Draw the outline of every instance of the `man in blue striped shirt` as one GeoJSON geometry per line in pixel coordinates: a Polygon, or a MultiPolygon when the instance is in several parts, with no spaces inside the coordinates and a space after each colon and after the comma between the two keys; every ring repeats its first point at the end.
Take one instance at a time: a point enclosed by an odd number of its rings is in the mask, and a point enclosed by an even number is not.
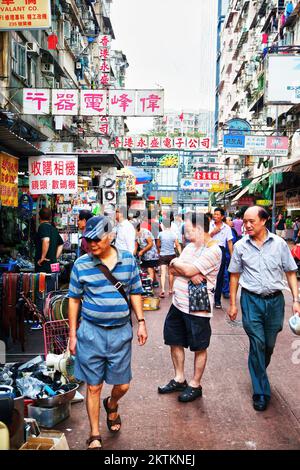
{"type": "Polygon", "coordinates": [[[141,293],[142,287],[135,259],[129,252],[118,250],[110,244],[113,239],[112,225],[106,217],[100,216],[91,218],[87,223],[84,236],[89,246],[89,254],[83,255],[75,262],[70,279],[69,295],[70,350],[72,354],[76,354],[75,365],[75,378],[87,382],[87,408],[91,429],[91,433],[87,443],[90,449],[101,449],[102,443],[99,428],[100,398],[103,382],[113,385],[110,397],[105,398],[103,402],[107,415],[107,425],[110,431],[115,433],[121,429],[121,419],[117,412],[119,399],[128,391],[131,378],[131,355],[132,331],[129,307],[123,296],[101,271],[99,265],[105,265],[122,285],[130,301],[138,321],[137,335],[139,344],[144,345],[147,339],[147,334],[143,312],[141,293]],[[77,332],[76,329],[80,306],[82,319],[77,332]]]}

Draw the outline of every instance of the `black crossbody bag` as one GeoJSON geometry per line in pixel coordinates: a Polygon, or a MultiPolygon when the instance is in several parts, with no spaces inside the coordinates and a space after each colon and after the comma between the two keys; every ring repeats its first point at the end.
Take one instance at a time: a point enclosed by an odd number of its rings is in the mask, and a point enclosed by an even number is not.
{"type": "Polygon", "coordinates": [[[125,300],[129,308],[130,322],[132,326],[131,313],[131,305],[123,286],[121,282],[116,279],[112,274],[108,267],[102,264],[97,265],[97,266],[101,271],[107,279],[115,287],[125,300]]]}

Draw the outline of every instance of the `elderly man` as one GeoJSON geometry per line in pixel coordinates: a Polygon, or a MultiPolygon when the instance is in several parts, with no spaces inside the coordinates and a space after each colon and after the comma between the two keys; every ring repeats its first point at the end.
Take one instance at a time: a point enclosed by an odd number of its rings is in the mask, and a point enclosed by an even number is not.
{"type": "Polygon", "coordinates": [[[90,422],[91,434],[87,442],[88,448],[100,449],[102,444],[99,428],[99,418],[100,398],[103,382],[113,385],[111,396],[102,401],[107,414],[107,425],[110,431],[116,433],[121,429],[121,419],[117,412],[119,399],[128,391],[131,378],[131,354],[132,332],[128,295],[138,322],[137,336],[139,344],[144,345],[147,339],[147,333],[143,313],[141,293],[142,289],[140,278],[134,257],[126,251],[122,251],[110,245],[113,237],[110,220],[102,216],[90,218],[87,223],[84,235],[89,247],[89,253],[77,259],[72,270],[69,293],[70,352],[76,354],[75,365],[75,377],[87,383],[87,409],[90,422]],[[82,319],[78,330],[76,330],[80,306],[82,319]]]}
{"type": "Polygon", "coordinates": [[[241,297],[241,305],[243,326],[249,338],[250,346],[248,363],[253,389],[253,408],[258,411],[263,411],[267,408],[271,393],[270,386],[266,370],[270,362],[275,345],[277,334],[282,330],[284,318],[285,304],[282,292],[285,286],[283,277],[285,273],[293,298],[293,312],[299,315],[300,311],[296,273],[297,267],[286,242],[280,237],[269,232],[265,226],[270,215],[263,207],[255,206],[246,210],[244,217],[244,225],[247,235],[236,243],[228,270],[231,274],[230,279],[230,308],[229,315],[232,321],[237,317],[236,297],[239,284],[242,288],[241,297]]]}

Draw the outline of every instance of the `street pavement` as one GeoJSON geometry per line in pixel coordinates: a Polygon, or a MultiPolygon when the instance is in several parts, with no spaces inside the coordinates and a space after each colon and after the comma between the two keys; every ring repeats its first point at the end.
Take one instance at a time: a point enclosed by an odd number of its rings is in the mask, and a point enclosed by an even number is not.
{"type": "MultiPolygon", "coordinates": [[[[136,323],[134,327],[133,370],[133,379],[130,390],[120,403],[119,409],[122,420],[122,428],[119,434],[111,435],[106,426],[106,416],[101,399],[101,431],[104,449],[109,450],[267,450],[300,450],[300,338],[292,334],[287,323],[291,312],[291,296],[287,288],[285,292],[286,304],[286,312],[284,328],[279,335],[268,373],[271,385],[272,399],[266,412],[256,412],[252,406],[252,390],[247,366],[248,348],[248,339],[242,328],[240,313],[236,322],[231,323],[225,313],[229,306],[228,300],[223,300],[223,310],[215,310],[212,322],[212,336],[208,354],[208,361],[202,381],[203,396],[190,403],[180,403],[177,399],[178,393],[163,395],[157,394],[157,386],[166,384],[174,375],[168,347],[164,345],[162,333],[164,320],[171,302],[171,298],[162,299],[160,310],[145,312],[149,337],[147,344],[142,347],[138,346],[136,336],[136,323]]],[[[64,431],[71,449],[84,449],[89,430],[85,403],[72,404],[72,414],[70,418],[54,427],[64,431]]],[[[186,354],[186,377],[188,381],[192,376],[193,366],[193,354],[188,350],[186,354]]],[[[110,394],[110,387],[105,384],[102,399],[110,394]]],[[[85,395],[85,386],[79,390],[85,395]]]]}

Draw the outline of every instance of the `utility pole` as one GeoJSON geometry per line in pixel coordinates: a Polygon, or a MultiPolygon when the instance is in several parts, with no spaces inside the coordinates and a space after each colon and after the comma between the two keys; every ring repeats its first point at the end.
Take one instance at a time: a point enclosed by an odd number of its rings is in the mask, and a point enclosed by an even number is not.
{"type": "MultiPolygon", "coordinates": [[[[273,172],[272,170],[273,178],[273,195],[272,214],[272,232],[275,233],[276,231],[275,225],[276,221],[276,172],[274,171],[274,167],[275,167],[277,162],[277,158],[278,157],[274,156],[273,167],[273,172]]],[[[278,105],[276,105],[276,136],[280,135],[279,134],[278,121],[278,116],[279,112],[278,109],[278,105]]]]}

